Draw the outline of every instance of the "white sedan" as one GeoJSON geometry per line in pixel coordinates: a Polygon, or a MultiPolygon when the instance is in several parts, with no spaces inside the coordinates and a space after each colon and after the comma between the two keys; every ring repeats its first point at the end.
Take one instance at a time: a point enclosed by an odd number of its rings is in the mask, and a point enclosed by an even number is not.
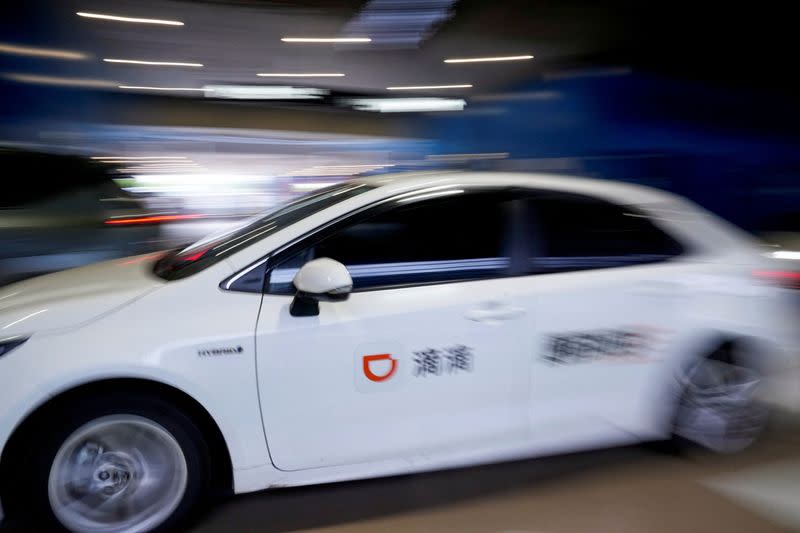
{"type": "Polygon", "coordinates": [[[354,180],[320,190],[231,230],[167,254],[115,260],[30,280],[0,288],[0,497],[7,516],[46,528],[98,532],[147,531],[179,527],[215,488],[243,492],[452,467],[676,436],[717,451],[736,451],[752,444],[765,424],[764,377],[794,365],[796,321],[788,289],[800,276],[766,257],[758,244],[700,208],[669,193],[613,182],[524,174],[438,172],[354,180]]]}

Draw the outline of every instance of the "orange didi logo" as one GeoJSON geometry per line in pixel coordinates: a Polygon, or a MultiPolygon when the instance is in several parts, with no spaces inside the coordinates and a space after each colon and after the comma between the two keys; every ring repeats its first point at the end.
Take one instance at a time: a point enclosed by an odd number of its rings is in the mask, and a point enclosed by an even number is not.
{"type": "Polygon", "coordinates": [[[389,354],[374,354],[363,356],[362,361],[363,372],[367,379],[374,382],[382,382],[391,378],[395,373],[397,369],[397,365],[398,361],[389,354]],[[384,361],[390,361],[389,370],[382,374],[374,373],[371,367],[372,363],[381,362],[384,361]]]}

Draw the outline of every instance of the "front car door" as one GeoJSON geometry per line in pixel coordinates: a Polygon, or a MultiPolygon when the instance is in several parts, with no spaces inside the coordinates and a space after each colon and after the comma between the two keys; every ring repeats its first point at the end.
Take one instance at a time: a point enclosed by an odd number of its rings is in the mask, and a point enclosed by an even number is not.
{"type": "Polygon", "coordinates": [[[524,440],[528,434],[529,366],[532,339],[523,330],[529,303],[515,293],[512,263],[514,243],[511,233],[513,201],[506,192],[458,190],[403,196],[349,218],[304,239],[272,257],[257,330],[258,376],[263,420],[271,456],[278,469],[293,470],[387,460],[410,460],[423,456],[501,446],[524,440]],[[326,256],[346,264],[355,284],[348,301],[320,303],[319,317],[294,317],[288,311],[294,292],[290,281],[304,261],[326,256]]]}

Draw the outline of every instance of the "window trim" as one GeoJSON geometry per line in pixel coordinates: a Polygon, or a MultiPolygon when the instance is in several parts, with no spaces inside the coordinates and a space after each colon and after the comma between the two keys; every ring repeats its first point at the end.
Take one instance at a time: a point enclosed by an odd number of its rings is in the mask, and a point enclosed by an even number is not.
{"type": "MultiPolygon", "coordinates": [[[[268,254],[255,261],[231,276],[226,277],[219,285],[222,290],[240,292],[257,292],[254,287],[244,288],[241,283],[237,288],[236,282],[260,266],[264,266],[261,293],[265,295],[288,296],[284,294],[271,293],[268,291],[269,277],[274,264],[304,247],[312,245],[322,240],[339,228],[359,218],[362,220],[398,206],[407,206],[444,199],[443,197],[422,197],[417,200],[399,202],[408,198],[412,198],[417,194],[422,194],[431,187],[422,187],[413,190],[401,192],[360,207],[327,222],[280,246],[268,254]],[[303,244],[309,239],[314,239],[312,244],[303,244]]],[[[377,286],[360,289],[353,289],[353,293],[401,288],[506,278],[514,275],[504,275],[495,277],[477,277],[469,279],[446,280],[377,286]]],[[[515,188],[505,185],[474,185],[452,184],[452,188],[458,188],[464,191],[459,197],[483,193],[513,193],[515,188]]],[[[506,271],[512,271],[514,259],[512,257],[506,271]]],[[[510,220],[513,229],[514,221],[510,220]]]]}
{"type": "MultiPolygon", "coordinates": [[[[548,240],[542,233],[541,229],[542,225],[535,202],[537,196],[554,195],[565,198],[597,202],[620,210],[629,212],[636,216],[644,219],[659,232],[672,241],[681,250],[677,254],[646,261],[625,260],[627,256],[606,256],[610,258],[617,258],[617,264],[611,264],[603,266],[588,266],[584,267],[572,266],[561,269],[538,269],[534,266],[528,266],[528,275],[545,275],[636,267],[641,266],[656,265],[682,259],[694,255],[694,251],[689,243],[685,242],[663,227],[658,220],[639,205],[622,203],[598,196],[577,192],[557,190],[545,190],[532,188],[527,190],[527,198],[531,202],[526,208],[528,215],[533,217],[536,222],[536,227],[531,230],[531,241],[529,245],[529,251],[545,249],[548,244],[548,240]]],[[[607,257],[605,256],[578,256],[570,258],[576,260],[585,260],[590,257],[607,257]]],[[[549,258],[545,254],[544,259],[553,259],[558,257],[549,258]]],[[[655,254],[636,254],[638,256],[655,254]]],[[[566,257],[562,259],[571,259],[566,257]]]]}
{"type": "MultiPolygon", "coordinates": [[[[553,194],[604,203],[622,210],[628,210],[640,215],[679,246],[681,250],[680,254],[651,261],[592,267],[572,267],[562,270],[538,270],[525,259],[512,252],[506,274],[499,276],[466,278],[374,286],[352,290],[353,293],[481,281],[522,277],[550,275],[655,265],[684,259],[696,254],[691,244],[677,237],[644,209],[636,204],[626,204],[595,195],[556,189],[545,189],[515,185],[473,185],[453,184],[453,186],[464,190],[464,196],[488,192],[518,194],[512,201],[530,201],[538,195],[553,194]]],[[[276,262],[306,246],[312,245],[327,237],[319,234],[328,231],[332,232],[358,217],[366,218],[395,207],[400,199],[422,193],[427,187],[421,187],[412,191],[404,191],[359,207],[324,223],[282,245],[221,281],[218,287],[225,291],[259,293],[263,295],[290,296],[282,293],[269,293],[268,286],[271,272],[276,262]],[[256,287],[252,282],[247,284],[239,282],[254,270],[261,270],[261,278],[256,287]],[[306,240],[316,238],[312,244],[303,244],[306,240]]],[[[547,244],[538,227],[528,231],[528,241],[525,248],[529,254],[547,244]]],[[[519,239],[521,233],[519,215],[511,214],[509,220],[513,240],[519,239]]],[[[524,206],[524,213],[536,215],[535,205],[531,203],[524,206]]],[[[401,204],[406,205],[434,201],[438,198],[422,198],[416,201],[401,204]]]]}

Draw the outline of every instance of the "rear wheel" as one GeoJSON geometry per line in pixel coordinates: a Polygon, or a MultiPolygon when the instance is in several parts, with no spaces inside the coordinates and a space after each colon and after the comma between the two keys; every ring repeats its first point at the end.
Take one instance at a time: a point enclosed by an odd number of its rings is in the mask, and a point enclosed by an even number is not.
{"type": "Polygon", "coordinates": [[[676,412],[673,432],[678,438],[701,446],[712,451],[723,453],[734,453],[750,447],[764,431],[768,417],[768,409],[759,399],[762,386],[762,376],[758,371],[735,359],[732,346],[725,346],[708,356],[688,366],[680,376],[682,392],[676,412]]]}
{"type": "Polygon", "coordinates": [[[121,394],[110,397],[80,399],[51,413],[27,433],[18,451],[20,455],[15,477],[18,491],[12,496],[8,511],[12,517],[49,530],[58,529],[79,532],[140,532],[173,529],[186,521],[192,510],[207,493],[209,482],[209,455],[200,432],[190,419],[165,401],[144,395],[121,394]]]}

